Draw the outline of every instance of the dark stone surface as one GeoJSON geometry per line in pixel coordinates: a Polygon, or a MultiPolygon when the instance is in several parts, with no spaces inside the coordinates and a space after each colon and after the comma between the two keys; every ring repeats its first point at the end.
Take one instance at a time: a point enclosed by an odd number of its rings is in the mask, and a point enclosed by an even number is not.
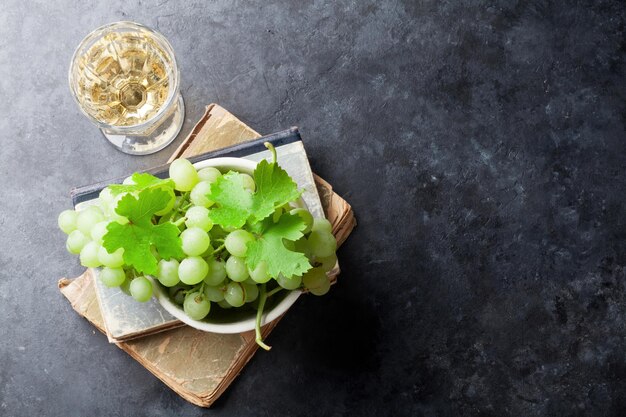
{"type": "Polygon", "coordinates": [[[0,200],[0,416],[247,415],[578,416],[626,416],[626,272],[625,7],[621,1],[555,2],[551,1],[424,1],[388,2],[360,1],[207,2],[143,1],[83,2],[4,0],[0,14],[0,172],[4,180],[0,200]],[[187,404],[76,316],[56,288],[57,278],[81,273],[77,260],[67,254],[55,223],[57,213],[69,206],[68,188],[164,162],[173,147],[150,157],[131,157],[115,151],[80,113],[69,94],[66,74],[72,50],[86,33],[105,22],[132,19],[157,28],[171,40],[180,63],[187,116],[182,138],[202,113],[204,104],[217,101],[261,132],[272,132],[293,125],[300,125],[314,168],[354,205],[360,224],[339,255],[344,270],[339,284],[324,298],[304,297],[270,337],[271,353],[259,353],[210,412],[187,404]]]}

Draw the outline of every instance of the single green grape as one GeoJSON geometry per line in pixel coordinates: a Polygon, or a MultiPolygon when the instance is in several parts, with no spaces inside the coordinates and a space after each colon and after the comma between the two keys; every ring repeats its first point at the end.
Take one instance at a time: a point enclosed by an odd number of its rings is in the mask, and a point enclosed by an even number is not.
{"type": "Polygon", "coordinates": [[[190,199],[193,204],[197,206],[208,207],[212,206],[215,203],[206,196],[210,193],[211,184],[207,181],[201,181],[195,185],[190,194],[190,199]]]}
{"type": "Polygon", "coordinates": [[[209,267],[206,261],[200,257],[194,256],[184,258],[180,264],[178,270],[179,277],[182,282],[188,285],[194,285],[200,283],[205,278],[209,271],[209,267]]]}
{"type": "Polygon", "coordinates": [[[313,225],[314,220],[312,214],[307,210],[303,208],[295,208],[288,212],[292,215],[296,215],[300,217],[304,223],[305,225],[305,229],[301,233],[306,234],[310,232],[313,225]]]}
{"type": "Polygon", "coordinates": [[[106,248],[100,246],[98,250],[98,261],[103,265],[112,268],[117,268],[121,267],[124,263],[123,255],[124,253],[124,249],[120,248],[116,250],[112,253],[109,253],[106,248]]]}
{"type": "Polygon", "coordinates": [[[58,219],[58,226],[64,233],[68,235],[76,229],[77,225],[77,215],[76,211],[72,210],[64,210],[59,214],[58,219]]]}
{"type": "Polygon", "coordinates": [[[172,162],[169,168],[169,176],[174,182],[176,191],[191,191],[198,182],[199,180],[197,171],[189,161],[181,158],[172,162]]]}
{"type": "Polygon", "coordinates": [[[212,257],[208,259],[209,271],[207,275],[204,279],[204,282],[210,286],[214,286],[219,284],[223,282],[227,275],[225,267],[225,262],[212,257]]]}
{"type": "Polygon", "coordinates": [[[101,281],[105,286],[110,287],[119,287],[125,281],[126,277],[124,270],[121,268],[117,268],[103,267],[99,274],[99,277],[101,281]]]}
{"type": "Polygon", "coordinates": [[[78,230],[73,230],[68,236],[66,242],[66,248],[70,253],[75,254],[79,254],[85,245],[90,241],[88,237],[78,230]]]}
{"type": "Polygon", "coordinates": [[[253,235],[247,231],[241,229],[237,229],[229,233],[224,242],[225,247],[230,254],[240,258],[245,256],[247,251],[247,244],[254,241],[255,239],[253,235]]]}
{"type": "Polygon", "coordinates": [[[255,269],[252,270],[248,268],[249,275],[252,280],[257,283],[264,283],[268,282],[271,278],[269,274],[267,262],[265,261],[260,261],[255,269]]]}
{"type": "Polygon", "coordinates": [[[107,227],[110,222],[106,220],[98,223],[94,225],[91,231],[90,235],[92,239],[93,240],[101,245],[103,244],[103,239],[104,235],[108,232],[107,227]]]}
{"type": "Polygon", "coordinates": [[[222,175],[220,171],[216,168],[212,167],[205,167],[207,168],[203,168],[198,171],[198,176],[201,182],[202,181],[206,181],[210,183],[214,182],[222,175]]]}
{"type": "Polygon", "coordinates": [[[172,287],[178,284],[180,281],[179,274],[178,276],[179,262],[173,258],[169,260],[161,259],[158,264],[157,269],[157,278],[161,284],[167,287],[172,287]]]}
{"type": "Polygon", "coordinates": [[[230,306],[235,307],[240,307],[245,304],[245,291],[243,285],[239,282],[232,282],[227,285],[226,290],[224,294],[224,299],[230,306]]]}
{"type": "Polygon", "coordinates": [[[183,305],[183,308],[185,312],[191,319],[196,320],[200,320],[207,316],[210,310],[210,303],[208,299],[203,295],[205,294],[195,291],[186,295],[183,305]]]}
{"type": "Polygon", "coordinates": [[[276,280],[279,285],[283,288],[289,290],[294,290],[300,287],[302,279],[302,277],[296,275],[289,277],[285,277],[284,275],[280,274],[276,280]]]}
{"type": "Polygon", "coordinates": [[[95,241],[87,242],[80,252],[80,262],[82,266],[89,267],[97,267],[101,265],[101,263],[98,258],[98,253],[100,246],[95,241]]]}
{"type": "Polygon", "coordinates": [[[248,190],[254,193],[256,188],[256,185],[254,179],[249,175],[244,173],[240,173],[240,175],[242,179],[243,187],[248,190]]]}
{"type": "Polygon", "coordinates": [[[193,206],[188,209],[185,215],[186,219],[185,224],[188,228],[197,227],[207,232],[211,230],[213,226],[213,223],[209,217],[209,211],[206,207],[198,206],[193,206]]]}
{"type": "Polygon", "coordinates": [[[104,220],[104,216],[100,208],[96,206],[90,206],[78,213],[76,221],[76,225],[77,229],[81,231],[85,236],[90,236],[91,230],[96,224],[104,220]]]}
{"type": "Polygon", "coordinates": [[[140,302],[145,302],[149,300],[152,296],[152,285],[149,279],[144,276],[140,276],[133,279],[130,283],[130,287],[129,287],[131,295],[134,299],[140,302]]]}
{"type": "Polygon", "coordinates": [[[316,218],[313,220],[313,224],[311,230],[316,231],[324,231],[328,233],[332,233],[332,226],[330,222],[327,219],[323,218],[316,218]]]}
{"type": "Polygon", "coordinates": [[[258,287],[255,282],[255,284],[250,284],[246,282],[242,283],[245,293],[245,302],[247,303],[255,301],[258,297],[259,293],[258,287]]]}
{"type": "Polygon", "coordinates": [[[328,292],[329,284],[327,288],[327,283],[329,283],[329,280],[325,272],[322,268],[318,267],[311,269],[304,274],[302,278],[302,282],[305,288],[309,289],[310,292],[316,295],[322,295],[328,292]]]}
{"type": "Polygon", "coordinates": [[[233,307],[231,306],[225,299],[218,302],[216,303],[223,309],[229,309],[233,307]]]}
{"type": "Polygon", "coordinates": [[[321,264],[320,267],[326,272],[332,270],[335,266],[337,262],[337,257],[335,253],[333,253],[333,254],[327,257],[320,257],[316,258],[316,261],[321,264]]]}
{"type": "Polygon", "coordinates": [[[207,232],[198,227],[192,227],[183,231],[180,236],[182,244],[182,249],[184,253],[190,256],[198,256],[204,253],[208,248],[210,244],[210,238],[207,232]]]}
{"type": "Polygon", "coordinates": [[[224,287],[220,286],[208,286],[208,285],[204,287],[204,293],[207,299],[212,302],[219,302],[223,300],[224,300],[224,287]]]}
{"type": "Polygon", "coordinates": [[[330,280],[326,276],[326,280],[321,282],[319,286],[313,288],[309,288],[309,292],[314,295],[319,296],[325,295],[329,291],[331,284],[330,285],[330,280]]]}
{"type": "Polygon", "coordinates": [[[336,252],[337,244],[335,237],[330,233],[325,231],[319,230],[313,230],[310,234],[308,238],[308,243],[310,247],[311,253],[316,257],[327,257],[332,255],[336,252]]]}
{"type": "Polygon", "coordinates": [[[226,262],[225,269],[228,277],[232,280],[238,282],[244,281],[248,278],[249,274],[244,259],[234,256],[230,256],[226,262]]]}
{"type": "Polygon", "coordinates": [[[106,188],[102,189],[97,200],[98,204],[102,211],[105,217],[110,217],[113,210],[112,205],[115,197],[109,188],[105,187],[106,188]]]}

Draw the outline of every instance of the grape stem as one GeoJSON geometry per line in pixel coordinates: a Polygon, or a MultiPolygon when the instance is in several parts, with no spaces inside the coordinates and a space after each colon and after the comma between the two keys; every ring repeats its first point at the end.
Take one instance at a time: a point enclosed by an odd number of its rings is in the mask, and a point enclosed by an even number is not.
{"type": "Polygon", "coordinates": [[[265,142],[264,145],[271,153],[272,155],[272,163],[276,164],[277,162],[277,153],[275,147],[269,142],[265,142]]]}
{"type": "Polygon", "coordinates": [[[256,337],[255,341],[259,346],[267,351],[268,351],[272,348],[264,343],[262,338],[261,329],[261,320],[265,303],[267,296],[266,290],[266,286],[264,283],[261,287],[259,295],[259,303],[256,318],[256,322],[255,331],[256,337]]]}
{"type": "Polygon", "coordinates": [[[225,244],[223,244],[213,250],[211,253],[212,254],[214,254],[222,250],[223,248],[224,250],[225,244]]]}
{"type": "Polygon", "coordinates": [[[182,217],[172,223],[177,226],[177,227],[181,225],[186,221],[186,217],[182,217]]]}
{"type": "Polygon", "coordinates": [[[181,194],[181,197],[177,203],[174,208],[177,210],[178,210],[184,205],[187,203],[189,203],[190,192],[183,192],[185,193],[181,194]]]}
{"type": "Polygon", "coordinates": [[[189,208],[193,206],[193,205],[194,204],[190,203],[188,204],[183,207],[177,209],[178,211],[182,213],[186,212],[189,208]]]}
{"type": "Polygon", "coordinates": [[[279,286],[268,292],[267,291],[266,298],[268,298],[282,290],[283,288],[279,286]]]}

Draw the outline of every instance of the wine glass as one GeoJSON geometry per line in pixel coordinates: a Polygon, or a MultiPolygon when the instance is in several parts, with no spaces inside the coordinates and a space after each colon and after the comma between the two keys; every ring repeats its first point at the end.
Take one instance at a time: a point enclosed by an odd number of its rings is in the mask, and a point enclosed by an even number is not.
{"type": "Polygon", "coordinates": [[[179,91],[180,77],[172,47],[162,35],[147,27],[134,22],[123,21],[109,24],[98,28],[85,37],[74,53],[69,70],[69,82],[72,93],[81,110],[102,132],[107,139],[119,150],[129,154],[140,155],[151,154],[162,149],[174,140],[180,131],[184,120],[184,101],[179,91]]]}

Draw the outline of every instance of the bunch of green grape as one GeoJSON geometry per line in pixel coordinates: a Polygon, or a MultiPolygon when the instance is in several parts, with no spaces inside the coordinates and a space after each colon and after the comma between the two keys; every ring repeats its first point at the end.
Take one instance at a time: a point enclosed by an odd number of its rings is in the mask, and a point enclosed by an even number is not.
{"type": "MultiPolygon", "coordinates": [[[[168,207],[156,213],[152,221],[155,225],[168,220],[178,226],[184,257],[161,259],[153,247],[152,252],[159,261],[155,278],[166,288],[172,300],[182,307],[187,315],[194,320],[201,320],[209,314],[213,302],[223,309],[242,307],[247,304],[253,305],[259,296],[260,285],[266,285],[268,297],[281,290],[307,290],[314,295],[323,295],[329,291],[330,283],[327,273],[334,268],[337,262],[336,252],[337,244],[327,219],[314,218],[309,211],[292,203],[277,208],[274,215],[277,219],[283,212],[299,216],[305,224],[304,236],[295,242],[284,240],[287,249],[305,254],[312,267],[302,275],[270,277],[266,262],[260,261],[254,270],[246,266],[247,244],[258,238],[245,225],[238,229],[225,229],[212,223],[209,212],[214,202],[208,199],[211,186],[223,173],[215,168],[209,167],[198,170],[186,159],[178,159],[170,165],[169,174],[174,183],[174,197],[168,207]]],[[[58,225],[67,235],[66,247],[70,253],[79,255],[81,264],[86,267],[102,267],[98,278],[108,287],[120,287],[138,301],[146,302],[153,294],[152,281],[125,263],[123,247],[110,254],[102,244],[110,222],[125,224],[129,220],[116,213],[115,208],[126,193],[114,195],[108,187],[100,193],[97,203],[77,212],[73,210],[63,211],[58,218],[58,225]]],[[[242,176],[244,187],[253,193],[257,187],[253,177],[244,173],[237,173],[242,176]]],[[[134,182],[129,176],[123,183],[131,186],[134,182]]]]}

